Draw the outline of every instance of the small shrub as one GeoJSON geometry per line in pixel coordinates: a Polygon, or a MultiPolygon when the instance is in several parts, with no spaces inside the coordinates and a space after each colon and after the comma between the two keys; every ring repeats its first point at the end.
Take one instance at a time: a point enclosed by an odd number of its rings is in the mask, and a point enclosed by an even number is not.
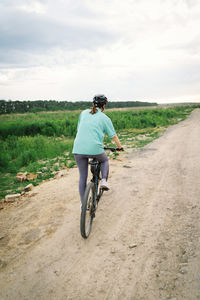
{"type": "Polygon", "coordinates": [[[7,167],[8,167],[11,157],[8,153],[2,153],[1,151],[0,156],[0,170],[5,172],[7,167]]]}
{"type": "Polygon", "coordinates": [[[27,150],[21,153],[21,154],[18,158],[18,162],[20,167],[25,166],[26,166],[31,163],[37,160],[37,154],[34,150],[30,149],[31,150],[27,150]]]}

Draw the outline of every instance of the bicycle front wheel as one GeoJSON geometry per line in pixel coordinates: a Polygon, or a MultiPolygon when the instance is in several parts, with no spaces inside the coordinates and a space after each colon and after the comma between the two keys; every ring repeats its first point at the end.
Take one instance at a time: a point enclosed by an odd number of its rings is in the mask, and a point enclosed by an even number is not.
{"type": "Polygon", "coordinates": [[[83,238],[87,238],[89,235],[91,231],[92,223],[94,215],[94,205],[95,189],[94,184],[93,182],[89,182],[86,188],[82,205],[82,208],[80,222],[80,228],[81,234],[83,238]]]}

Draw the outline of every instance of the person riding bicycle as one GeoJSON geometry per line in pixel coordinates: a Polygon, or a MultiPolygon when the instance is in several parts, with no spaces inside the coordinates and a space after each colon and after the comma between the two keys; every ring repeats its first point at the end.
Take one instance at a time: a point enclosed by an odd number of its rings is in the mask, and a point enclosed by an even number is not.
{"type": "Polygon", "coordinates": [[[79,181],[79,192],[81,200],[81,203],[83,203],[84,194],[86,186],[88,174],[88,158],[96,158],[101,164],[101,170],[102,178],[100,186],[108,191],[109,187],[107,180],[109,168],[108,158],[104,150],[103,141],[105,133],[114,141],[119,149],[123,150],[114,128],[112,122],[109,117],[104,114],[103,112],[107,103],[107,99],[104,95],[100,94],[94,96],[92,109],[87,109],[83,111],[80,115],[77,128],[77,132],[73,147],[73,152],[79,171],[80,178],[79,181]]]}

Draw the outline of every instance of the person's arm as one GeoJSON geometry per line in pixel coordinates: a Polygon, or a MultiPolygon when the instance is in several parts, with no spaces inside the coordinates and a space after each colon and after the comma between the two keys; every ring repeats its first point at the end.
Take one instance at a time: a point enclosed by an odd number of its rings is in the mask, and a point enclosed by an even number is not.
{"type": "Polygon", "coordinates": [[[116,134],[112,139],[115,143],[119,149],[123,149],[123,147],[122,147],[118,138],[116,134]]]}
{"type": "Polygon", "coordinates": [[[112,122],[109,117],[105,116],[105,134],[106,132],[108,136],[114,141],[118,148],[122,150],[122,151],[124,150],[120,143],[120,142],[117,136],[114,128],[112,122]]]}

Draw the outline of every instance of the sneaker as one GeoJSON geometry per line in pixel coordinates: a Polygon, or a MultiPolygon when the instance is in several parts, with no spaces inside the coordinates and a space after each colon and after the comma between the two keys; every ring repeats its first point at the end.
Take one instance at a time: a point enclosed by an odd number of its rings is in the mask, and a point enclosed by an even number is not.
{"type": "Polygon", "coordinates": [[[100,187],[105,190],[109,190],[110,188],[106,180],[107,179],[102,179],[101,182],[100,187]]]}

